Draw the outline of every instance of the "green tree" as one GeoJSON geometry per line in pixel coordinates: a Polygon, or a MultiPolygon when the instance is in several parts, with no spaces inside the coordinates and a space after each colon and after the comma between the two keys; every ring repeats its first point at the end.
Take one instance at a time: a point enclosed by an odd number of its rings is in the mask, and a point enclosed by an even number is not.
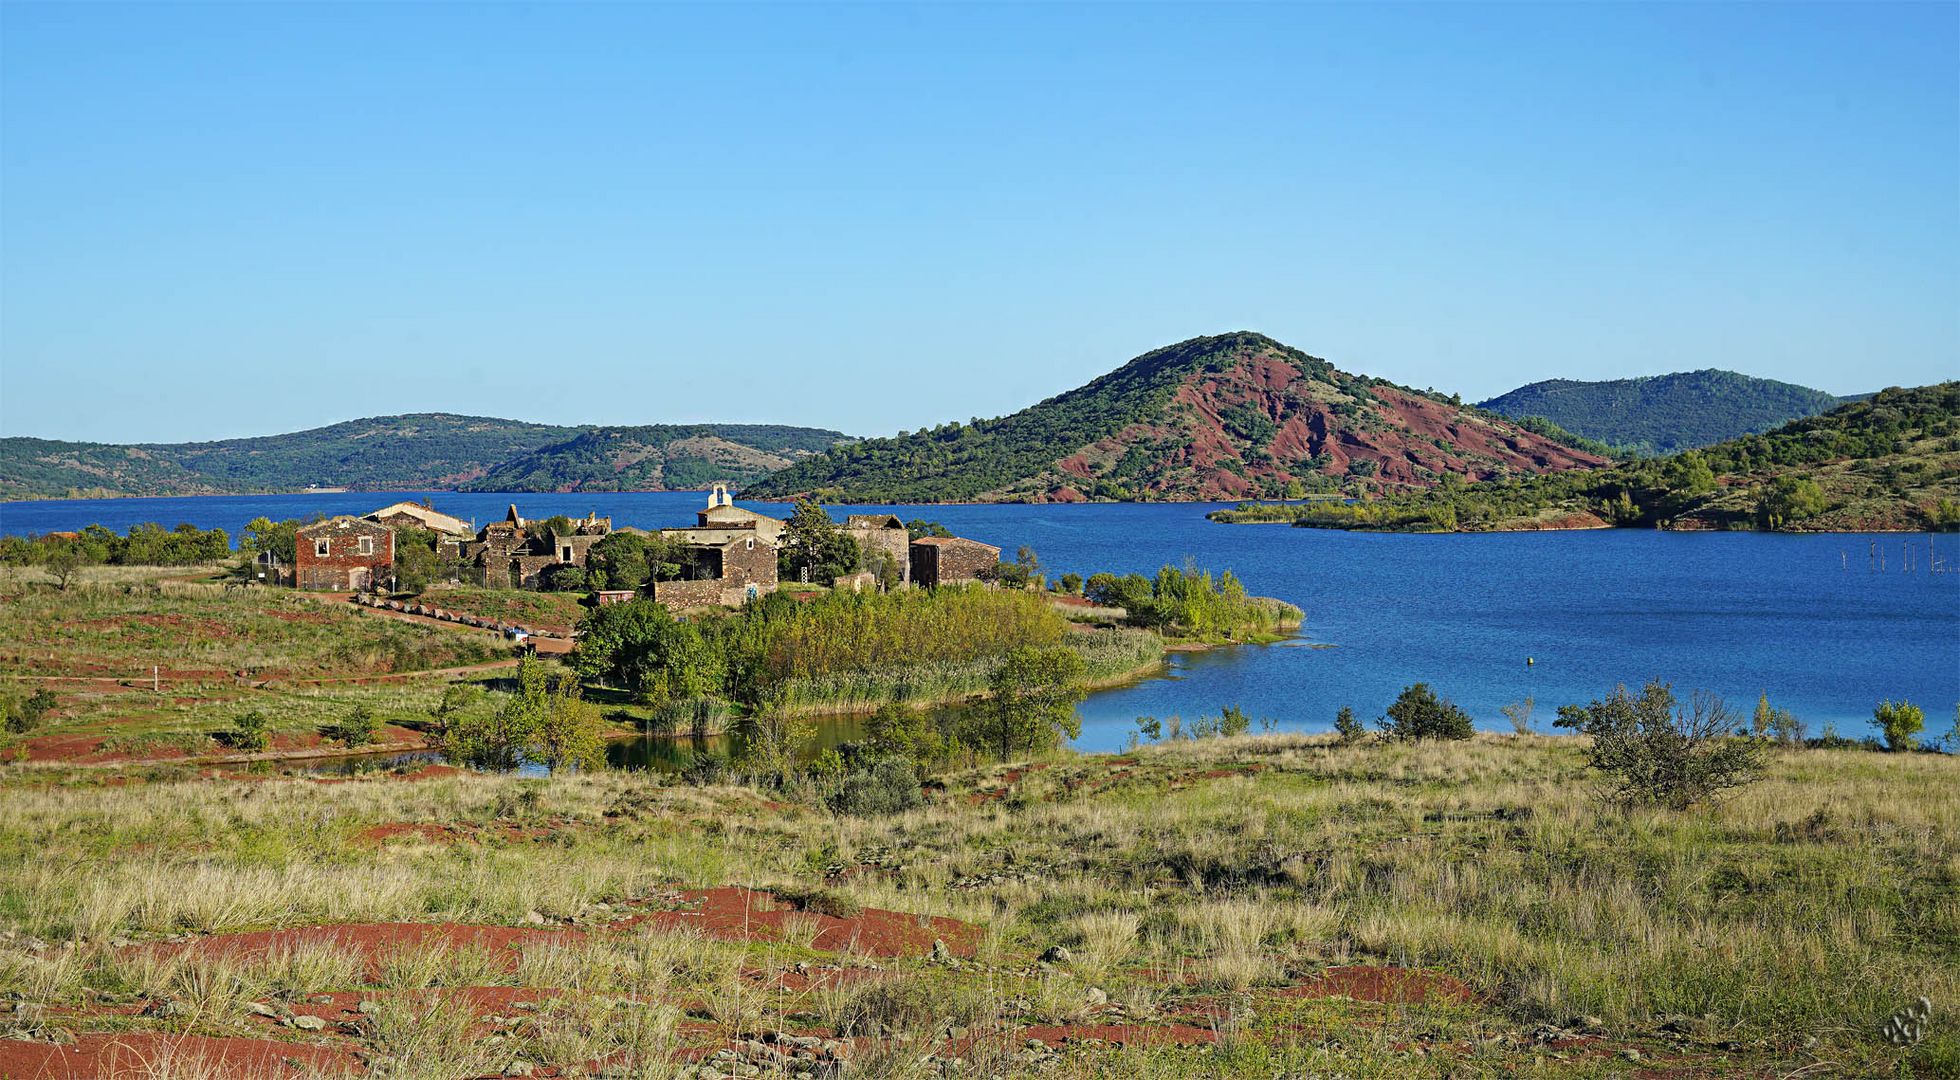
{"type": "Polygon", "coordinates": [[[1080,734],[1080,720],[1074,708],[1087,695],[1083,684],[1085,665],[1081,655],[1064,647],[1020,647],[1007,653],[990,680],[991,698],[972,716],[970,744],[989,748],[1004,760],[1020,752],[1036,752],[1054,749],[1064,736],[1072,738],[1080,734]]]}
{"type": "Polygon", "coordinates": [[[526,747],[526,756],[554,773],[567,768],[587,770],[598,768],[604,764],[605,723],[593,705],[583,700],[576,679],[566,674],[551,680],[541,716],[526,747]]]}
{"type": "Polygon", "coordinates": [[[1918,741],[1917,737],[1924,727],[1923,709],[1904,700],[1896,704],[1887,699],[1874,710],[1874,723],[1882,732],[1888,749],[1897,752],[1909,751],[1916,748],[1918,741]]]}
{"type": "Polygon", "coordinates": [[[861,558],[856,541],[833,521],[818,503],[810,500],[798,502],[783,529],[779,554],[779,573],[784,580],[827,583],[837,577],[853,573],[859,569],[861,558]]]}
{"type": "Polygon", "coordinates": [[[1637,699],[1619,686],[1609,697],[1586,706],[1561,706],[1555,726],[1576,730],[1591,738],[1585,749],[1588,766],[1615,779],[1617,785],[1612,794],[1623,802],[1651,802],[1681,810],[1727,789],[1749,783],[1760,777],[1765,741],[1733,735],[1737,719],[1715,696],[1697,692],[1686,707],[1678,708],[1670,686],[1650,682],[1637,699]]]}
{"type": "Polygon", "coordinates": [[[324,725],[318,730],[323,739],[330,742],[338,742],[350,748],[364,746],[376,740],[381,724],[367,705],[355,705],[344,719],[324,725]]]}
{"type": "Polygon", "coordinates": [[[926,711],[908,708],[899,702],[887,702],[866,723],[865,746],[873,755],[902,757],[923,768],[935,765],[947,757],[948,747],[937,725],[926,711]]]}
{"type": "Polygon", "coordinates": [[[1344,705],[1338,711],[1334,723],[1334,727],[1342,744],[1351,745],[1360,742],[1365,733],[1365,726],[1356,716],[1351,706],[1344,705]]]}
{"type": "Polygon", "coordinates": [[[58,590],[66,592],[77,578],[81,570],[90,563],[80,546],[63,544],[57,547],[46,555],[42,563],[43,568],[54,580],[58,590]]]}
{"type": "Polygon", "coordinates": [[[1758,499],[1757,514],[1760,523],[1769,529],[1778,529],[1821,513],[1827,506],[1826,495],[1816,481],[1806,477],[1782,476],[1770,483],[1758,499]]]}
{"type": "Polygon", "coordinates": [[[492,712],[460,711],[448,716],[443,738],[444,752],[451,760],[489,771],[511,771],[519,766],[550,711],[552,690],[548,672],[542,662],[527,657],[520,661],[515,690],[501,707],[492,712]]]}
{"type": "Polygon", "coordinates": [[[1425,682],[1408,686],[1387,709],[1387,715],[1378,724],[1389,739],[1415,742],[1427,739],[1446,740],[1462,740],[1470,738],[1474,731],[1470,716],[1455,704],[1438,698],[1425,682]]]}
{"type": "Polygon", "coordinates": [[[263,752],[270,747],[269,719],[259,710],[250,710],[235,719],[232,731],[225,733],[225,740],[233,748],[250,752],[263,752]]]}

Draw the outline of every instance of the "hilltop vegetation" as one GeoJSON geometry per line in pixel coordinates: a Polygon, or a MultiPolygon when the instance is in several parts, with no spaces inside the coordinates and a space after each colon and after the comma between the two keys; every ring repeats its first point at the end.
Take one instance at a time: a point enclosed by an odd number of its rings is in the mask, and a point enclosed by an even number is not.
{"type": "Polygon", "coordinates": [[[290,434],[195,443],[119,445],[15,437],[0,439],[0,498],[174,495],[291,491],[316,486],[382,491],[462,488],[498,470],[503,490],[648,490],[745,481],[842,438],[838,432],[759,425],[698,425],[597,429],[536,424],[502,419],[433,413],[366,418],[290,434]],[[580,440],[587,435],[607,453],[588,454],[580,440]]]}
{"type": "Polygon", "coordinates": [[[1516,419],[1541,418],[1576,434],[1636,455],[1663,455],[1770,430],[1787,422],[1827,412],[1851,399],[1789,383],[1714,369],[1654,376],[1594,382],[1551,380],[1533,383],[1484,402],[1479,407],[1516,419]]]}
{"type": "Polygon", "coordinates": [[[1446,484],[1428,492],[1403,494],[1366,503],[1295,506],[1248,505],[1210,515],[1223,522],[1285,522],[1310,527],[1412,531],[1470,531],[1576,527],[1638,526],[1683,529],[1774,529],[1796,531],[1840,531],[1960,528],[1960,381],[1910,389],[1891,389],[1820,416],[1794,422],[1767,434],[1747,436],[1664,458],[1629,462],[1598,472],[1556,474],[1474,485],[1446,484]]]}
{"type": "Polygon", "coordinates": [[[504,461],[460,488],[473,491],[576,491],[597,492],[699,489],[717,483],[744,484],[790,465],[794,460],[825,450],[844,438],[840,432],[772,425],[651,425],[597,428],[504,461]]]}
{"type": "Polygon", "coordinates": [[[1450,475],[1484,478],[1597,466],[1603,459],[1444,397],[1342,372],[1331,364],[1258,334],[1243,332],[1188,340],[1138,357],[1109,375],[1009,416],[840,445],[748,487],[751,497],[784,497],[805,492],[864,502],[1151,500],[1281,497],[1316,491],[1358,491],[1423,487],[1450,475]]]}

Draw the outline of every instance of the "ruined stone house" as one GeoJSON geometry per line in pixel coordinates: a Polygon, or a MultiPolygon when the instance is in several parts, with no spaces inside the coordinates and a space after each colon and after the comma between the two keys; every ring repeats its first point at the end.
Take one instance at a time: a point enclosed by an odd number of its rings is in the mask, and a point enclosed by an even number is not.
{"type": "Polygon", "coordinates": [[[585,567],[591,547],[612,531],[610,517],[602,518],[593,513],[582,519],[573,519],[569,526],[548,526],[542,521],[523,518],[512,503],[505,519],[485,525],[474,540],[462,545],[461,554],[485,586],[509,588],[537,588],[547,570],[560,565],[585,567]]]}
{"type": "Polygon", "coordinates": [[[910,578],[913,584],[927,588],[984,580],[982,574],[990,572],[999,565],[1000,547],[960,537],[938,537],[926,536],[912,541],[909,547],[910,578]]]}
{"type": "Polygon", "coordinates": [[[844,524],[845,532],[857,543],[867,569],[877,573],[880,562],[887,563],[898,584],[909,584],[912,578],[909,552],[910,540],[908,529],[896,515],[888,514],[848,515],[844,524]]]}
{"type": "Polygon", "coordinates": [[[386,585],[394,560],[394,534],[392,528],[379,523],[349,516],[341,516],[299,527],[296,531],[294,582],[297,588],[318,591],[358,591],[386,585]]]}

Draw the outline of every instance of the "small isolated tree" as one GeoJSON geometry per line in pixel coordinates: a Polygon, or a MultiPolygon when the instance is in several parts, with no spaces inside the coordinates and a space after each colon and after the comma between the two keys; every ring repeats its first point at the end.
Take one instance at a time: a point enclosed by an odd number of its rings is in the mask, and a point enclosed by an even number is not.
{"type": "Polygon", "coordinates": [[[1516,735],[1520,736],[1533,733],[1532,720],[1535,707],[1535,698],[1528,696],[1521,701],[1508,704],[1500,709],[1510,722],[1516,735]]]}
{"type": "Polygon", "coordinates": [[[1026,646],[1008,652],[996,669],[990,683],[991,699],[974,714],[969,744],[990,748],[1004,760],[1018,753],[1053,749],[1064,736],[1072,738],[1080,733],[1080,720],[1074,709],[1086,694],[1083,685],[1086,664],[1078,653],[1065,647],[1045,648],[1026,646]]]}
{"type": "Polygon", "coordinates": [[[73,545],[61,544],[47,555],[43,562],[43,569],[54,579],[57,590],[67,591],[77,578],[81,570],[90,563],[80,549],[73,545]]]}
{"type": "Polygon", "coordinates": [[[1875,709],[1873,724],[1882,731],[1888,749],[1895,752],[1910,751],[1916,748],[1918,741],[1917,736],[1924,728],[1924,716],[1921,708],[1903,700],[1896,705],[1888,699],[1875,709]]]}
{"type": "Polygon", "coordinates": [[[1473,724],[1467,713],[1453,703],[1437,697],[1424,682],[1408,686],[1387,710],[1387,716],[1377,721],[1386,737],[1393,740],[1415,742],[1425,740],[1462,740],[1470,738],[1474,732],[1473,724]]]}
{"type": "Polygon", "coordinates": [[[1343,705],[1339,710],[1334,722],[1334,727],[1343,745],[1352,745],[1361,741],[1366,732],[1365,726],[1357,717],[1351,707],[1343,705]]]}
{"type": "Polygon", "coordinates": [[[321,738],[331,742],[338,742],[350,748],[366,745],[374,741],[381,725],[370,708],[364,704],[355,706],[343,720],[323,725],[320,729],[321,738]]]}
{"type": "Polygon", "coordinates": [[[231,732],[225,733],[225,739],[233,748],[245,751],[260,752],[267,750],[270,744],[269,721],[263,713],[257,710],[252,710],[236,718],[231,732]]]}
{"type": "Polygon", "coordinates": [[[1734,734],[1738,719],[1716,696],[1696,691],[1686,707],[1678,707],[1669,685],[1651,681],[1636,698],[1619,686],[1609,697],[1586,706],[1561,706],[1556,726],[1575,730],[1592,737],[1586,752],[1588,766],[1614,779],[1613,797],[1626,803],[1647,802],[1681,810],[1721,792],[1759,779],[1766,741],[1734,734]]]}

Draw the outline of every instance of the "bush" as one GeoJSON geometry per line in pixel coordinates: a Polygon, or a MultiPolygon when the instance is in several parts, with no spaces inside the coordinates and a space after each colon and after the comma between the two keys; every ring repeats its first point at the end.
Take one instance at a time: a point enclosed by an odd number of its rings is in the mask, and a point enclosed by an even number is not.
{"type": "Polygon", "coordinates": [[[1727,789],[1758,780],[1766,741],[1735,735],[1737,717],[1715,696],[1696,691],[1687,707],[1678,709],[1669,685],[1649,682],[1637,699],[1620,686],[1606,699],[1587,706],[1562,706],[1555,726],[1578,730],[1592,739],[1586,753],[1588,766],[1616,779],[1613,796],[1624,803],[1647,802],[1681,810],[1727,789]]]}
{"type": "Polygon", "coordinates": [[[1474,732],[1470,717],[1455,704],[1438,698],[1425,683],[1417,683],[1405,689],[1378,723],[1388,738],[1401,741],[1444,740],[1462,740],[1470,738],[1474,732]]]}
{"type": "Polygon", "coordinates": [[[270,746],[269,721],[262,712],[253,709],[235,719],[233,729],[224,735],[224,741],[233,748],[245,751],[260,752],[267,750],[270,746]]]}
{"type": "Polygon", "coordinates": [[[1334,722],[1334,727],[1343,745],[1351,745],[1359,742],[1365,735],[1365,725],[1358,719],[1350,706],[1342,706],[1338,712],[1334,722]]]}
{"type": "Polygon", "coordinates": [[[858,816],[888,815],[917,807],[923,802],[918,774],[911,761],[895,756],[886,756],[863,762],[845,772],[826,801],[834,813],[858,816]]]}
{"type": "Polygon", "coordinates": [[[1917,736],[1924,728],[1923,710],[1905,700],[1895,704],[1888,699],[1875,709],[1873,723],[1882,732],[1887,748],[1895,752],[1914,750],[1918,744],[1917,736]]]}
{"type": "Polygon", "coordinates": [[[379,731],[380,723],[366,705],[356,705],[344,720],[321,726],[318,733],[327,741],[340,743],[351,748],[365,745],[374,741],[379,731]]]}
{"type": "Polygon", "coordinates": [[[0,701],[0,707],[4,716],[4,729],[11,734],[24,734],[40,727],[58,702],[56,696],[46,688],[40,688],[22,701],[0,701]]]}
{"type": "Polygon", "coordinates": [[[931,715],[923,711],[910,709],[896,701],[883,706],[866,722],[865,745],[868,750],[879,756],[903,757],[922,770],[938,764],[949,755],[946,741],[931,715]]]}

